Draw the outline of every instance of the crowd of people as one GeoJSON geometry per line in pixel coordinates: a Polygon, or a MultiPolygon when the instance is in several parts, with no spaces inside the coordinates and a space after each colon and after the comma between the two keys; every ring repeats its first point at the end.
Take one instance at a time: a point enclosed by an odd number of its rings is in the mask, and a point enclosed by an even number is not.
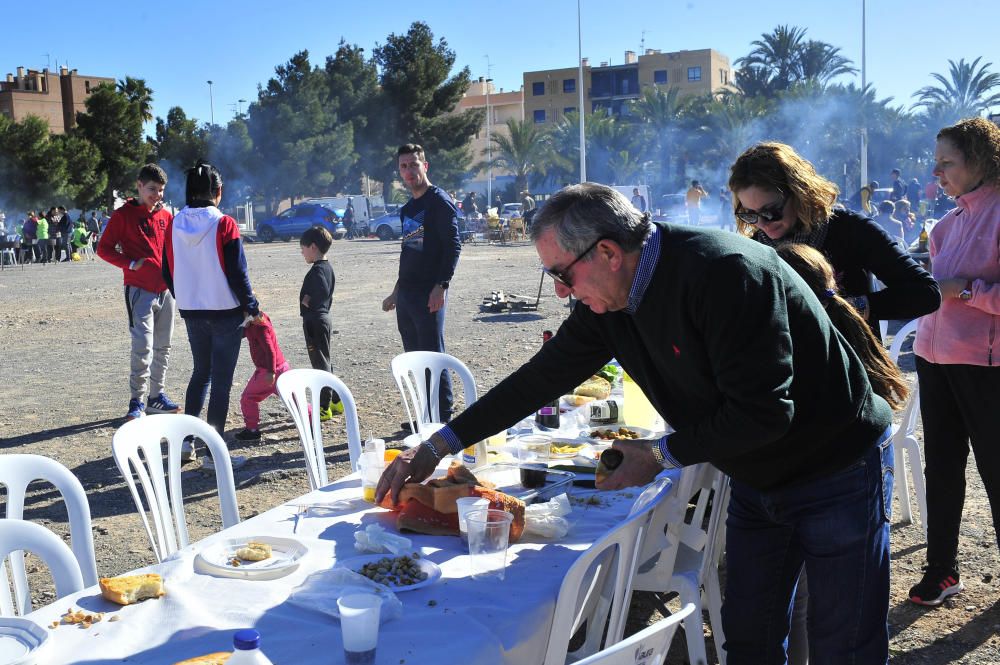
{"type": "Polygon", "coordinates": [[[108,219],[104,212],[91,211],[88,215],[84,210],[76,219],[62,206],[53,206],[46,212],[28,211],[23,218],[12,221],[4,214],[0,214],[0,240],[11,242],[20,262],[50,263],[80,260],[82,250],[87,247],[96,248],[99,236],[108,219]]]}

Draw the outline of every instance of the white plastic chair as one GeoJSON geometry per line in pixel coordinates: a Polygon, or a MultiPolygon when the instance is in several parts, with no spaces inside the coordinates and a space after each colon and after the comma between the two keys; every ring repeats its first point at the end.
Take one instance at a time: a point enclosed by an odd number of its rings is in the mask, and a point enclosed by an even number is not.
{"type": "Polygon", "coordinates": [[[313,369],[293,369],[282,374],[277,381],[278,394],[289,412],[297,429],[303,447],[309,481],[311,489],[317,489],[329,484],[320,419],[320,396],[322,388],[331,388],[340,396],[344,409],[349,459],[352,472],[357,471],[361,452],[361,436],[356,404],[351,392],[339,378],[329,372],[313,369]]]}
{"type": "Polygon", "coordinates": [[[446,353],[423,351],[401,353],[391,360],[391,370],[401,396],[413,434],[422,434],[424,425],[430,423],[441,423],[439,395],[442,371],[452,370],[463,383],[466,408],[477,400],[477,392],[475,380],[470,370],[462,361],[446,353]]]}
{"type": "MultiPolygon", "coordinates": [[[[43,456],[27,454],[0,454],[0,484],[6,488],[6,519],[23,520],[26,489],[33,481],[40,480],[50,483],[60,494],[66,507],[70,527],[72,550],[87,586],[97,584],[98,579],[91,526],[91,515],[85,491],[79,481],[70,470],[58,462],[43,456]]],[[[8,557],[16,602],[23,613],[30,601],[22,554],[15,553],[8,557]]],[[[10,604],[8,589],[0,583],[0,597],[5,597],[10,604]]]]}
{"type": "Polygon", "coordinates": [[[142,417],[126,423],[114,434],[112,446],[115,462],[125,479],[151,543],[158,562],[189,544],[181,483],[181,454],[184,437],[193,436],[205,443],[213,459],[220,503],[223,529],[240,523],[232,468],[226,443],[214,428],[198,418],[184,414],[156,414],[142,417]],[[135,481],[135,475],[139,480],[152,522],[151,524],[135,481]],[[162,439],[167,440],[167,470],[165,482],[162,439]]]}
{"type": "Polygon", "coordinates": [[[670,479],[662,479],[646,488],[627,519],[596,542],[574,562],[564,577],[557,599],[544,665],[565,665],[568,655],[572,660],[597,653],[600,649],[606,620],[608,624],[606,644],[610,645],[618,641],[623,633],[631,594],[630,583],[635,568],[639,545],[649,524],[652,513],[674,491],[670,479]],[[586,638],[583,645],[573,654],[568,654],[569,640],[586,621],[586,638]]]}
{"type": "MultiPolygon", "coordinates": [[[[71,549],[55,534],[44,527],[32,522],[16,519],[0,519],[0,563],[13,553],[31,552],[40,557],[50,570],[56,589],[57,599],[85,588],[83,577],[76,557],[71,549]]],[[[18,593],[13,606],[6,593],[0,595],[0,616],[25,615],[32,610],[30,594],[25,583],[22,590],[15,576],[14,583],[18,593]]],[[[0,576],[0,584],[6,587],[7,581],[5,576],[0,576]]]]}
{"type": "Polygon", "coordinates": [[[654,517],[640,555],[638,569],[632,583],[632,591],[649,591],[659,593],[677,592],[683,604],[693,603],[697,611],[683,623],[690,663],[707,663],[702,614],[707,607],[717,654],[721,664],[725,665],[724,634],[721,619],[722,591],[718,573],[719,562],[724,551],[725,525],[730,490],[727,476],[711,465],[702,464],[684,468],[675,501],[666,502],[654,517]],[[684,518],[688,503],[696,493],[699,497],[689,521],[684,518]],[[702,528],[710,499],[711,503],[707,527],[702,528]]]}
{"type": "MultiPolygon", "coordinates": [[[[925,538],[927,534],[926,518],[927,514],[926,492],[920,448],[916,436],[917,419],[919,415],[919,382],[914,381],[899,424],[894,424],[892,437],[895,469],[894,484],[895,492],[899,499],[901,518],[905,523],[913,523],[913,518],[910,500],[910,482],[912,481],[925,538]],[[909,462],[909,474],[904,465],[904,450],[909,462]]],[[[906,324],[897,332],[889,349],[890,358],[898,365],[898,360],[903,344],[910,334],[915,335],[918,319],[914,319],[906,324]]]]}
{"type": "Polygon", "coordinates": [[[677,626],[696,610],[694,604],[687,604],[678,611],[620,642],[582,660],[577,661],[576,665],[658,665],[665,662],[677,626]]]}

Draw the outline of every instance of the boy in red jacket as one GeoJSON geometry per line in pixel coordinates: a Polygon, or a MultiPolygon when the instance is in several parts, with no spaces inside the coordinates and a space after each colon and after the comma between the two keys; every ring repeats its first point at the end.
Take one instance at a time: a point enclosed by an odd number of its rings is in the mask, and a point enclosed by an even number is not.
{"type": "Polygon", "coordinates": [[[259,403],[276,393],[276,378],[290,368],[278,344],[273,326],[268,316],[262,310],[259,316],[245,326],[244,335],[247,339],[252,359],[256,368],[241,396],[240,403],[245,422],[245,428],[234,436],[238,441],[259,441],[262,437],[259,429],[260,417],[259,403]]]}
{"type": "Polygon", "coordinates": [[[102,259],[122,269],[124,277],[124,294],[131,338],[130,385],[131,394],[126,421],[143,416],[147,409],[152,413],[177,413],[181,408],[163,392],[174,324],[175,308],[174,300],[162,276],[161,267],[165,231],[172,218],[171,213],[162,207],[161,203],[167,179],[165,172],[157,164],[146,164],[139,172],[137,182],[138,197],[130,199],[113,213],[98,244],[97,253],[102,259]]]}

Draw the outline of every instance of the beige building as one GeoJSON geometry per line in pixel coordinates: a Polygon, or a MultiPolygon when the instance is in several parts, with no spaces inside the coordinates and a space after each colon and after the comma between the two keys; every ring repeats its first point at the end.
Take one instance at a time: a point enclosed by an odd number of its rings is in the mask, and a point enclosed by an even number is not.
{"type": "MultiPolygon", "coordinates": [[[[459,102],[456,108],[458,112],[470,109],[486,109],[488,113],[483,125],[472,139],[471,148],[476,162],[485,162],[488,156],[487,123],[489,127],[489,135],[508,134],[506,123],[509,119],[524,120],[524,91],[508,92],[495,89],[491,80],[480,77],[477,81],[473,81],[465,95],[459,102]]],[[[485,169],[476,174],[469,189],[485,192],[488,173],[485,169]]],[[[493,189],[497,189],[499,178],[501,189],[513,175],[504,170],[494,169],[492,175],[494,180],[493,189]]]]}
{"type": "Polygon", "coordinates": [[[102,83],[116,84],[114,78],[79,75],[76,69],[61,68],[57,77],[46,68],[40,71],[18,67],[16,75],[8,73],[5,81],[0,81],[0,112],[16,121],[20,121],[32,114],[47,121],[53,134],[61,134],[76,125],[76,112],[85,111],[85,100],[92,90],[102,83]]]}
{"type": "MultiPolygon", "coordinates": [[[[626,51],[623,64],[611,65],[605,62],[593,68],[587,58],[583,59],[584,112],[589,114],[598,109],[607,109],[613,116],[628,112],[628,102],[640,98],[643,89],[651,87],[668,88],[676,87],[685,95],[704,95],[726,89],[732,82],[731,64],[728,57],[712,49],[705,49],[665,53],[649,48],[644,54],[638,56],[632,51],[626,51]]],[[[566,113],[579,110],[579,69],[574,67],[523,73],[524,115],[539,124],[556,122],[566,113]]]]}

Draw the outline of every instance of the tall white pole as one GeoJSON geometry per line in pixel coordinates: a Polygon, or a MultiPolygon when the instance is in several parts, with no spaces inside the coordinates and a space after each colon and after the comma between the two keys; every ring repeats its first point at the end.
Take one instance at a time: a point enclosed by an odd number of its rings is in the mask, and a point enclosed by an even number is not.
{"type": "Polygon", "coordinates": [[[210,122],[214,127],[214,102],[213,98],[212,89],[213,81],[208,79],[207,83],[209,87],[210,97],[210,122]]]}
{"type": "Polygon", "coordinates": [[[580,182],[584,182],[587,180],[586,167],[585,121],[584,97],[583,62],[582,55],[581,4],[581,0],[577,0],[578,10],[578,81],[577,83],[579,103],[578,111],[579,117],[580,170],[580,182]]]}
{"type": "Polygon", "coordinates": [[[491,79],[486,79],[486,136],[488,164],[487,195],[487,208],[492,204],[492,158],[491,135],[491,127],[492,121],[490,113],[489,95],[490,91],[491,79]]]}
{"type": "Polygon", "coordinates": [[[869,183],[868,174],[868,158],[867,149],[868,141],[864,102],[867,82],[866,75],[866,0],[862,0],[862,38],[861,61],[862,112],[861,121],[861,147],[860,170],[861,187],[865,187],[869,183]]]}

